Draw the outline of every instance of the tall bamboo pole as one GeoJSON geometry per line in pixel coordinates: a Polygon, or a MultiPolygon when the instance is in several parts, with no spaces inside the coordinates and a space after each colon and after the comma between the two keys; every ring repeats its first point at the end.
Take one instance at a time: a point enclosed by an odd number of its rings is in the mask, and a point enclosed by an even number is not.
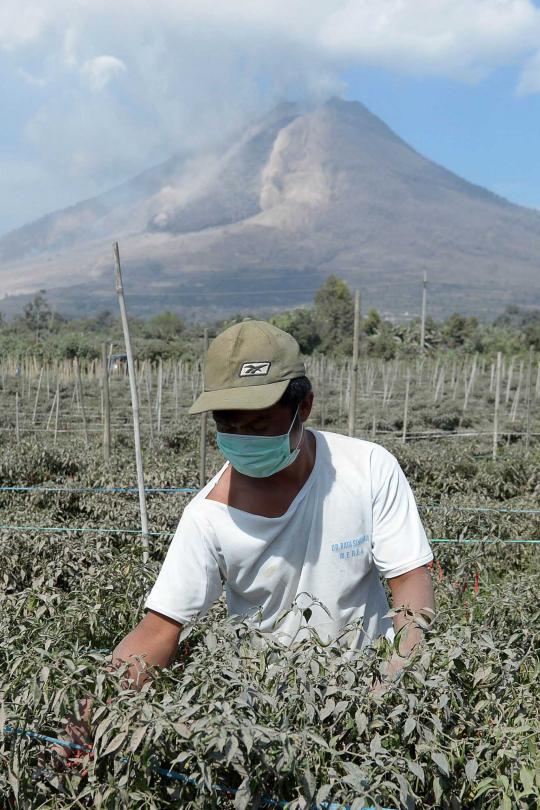
{"type": "Polygon", "coordinates": [[[37,388],[33,411],[32,420],[32,424],[35,424],[36,420],[37,409],[40,391],[43,374],[44,368],[42,365],[40,372],[37,388]]]}
{"type": "Polygon", "coordinates": [[[499,424],[499,413],[500,399],[501,377],[502,355],[499,351],[497,354],[497,359],[495,381],[495,402],[494,411],[493,434],[493,459],[495,460],[497,456],[498,430],[499,424]]]}
{"type": "Polygon", "coordinates": [[[161,430],[162,404],[163,384],[163,362],[162,357],[159,357],[158,366],[157,393],[156,409],[157,413],[157,433],[159,437],[161,430]]]}
{"type": "Polygon", "coordinates": [[[107,348],[107,344],[103,341],[102,346],[102,392],[103,414],[103,455],[105,461],[109,461],[110,457],[111,441],[111,420],[110,407],[109,384],[109,364],[107,348]]]}
{"type": "Polygon", "coordinates": [[[59,410],[60,390],[59,385],[60,387],[59,377],[57,377],[56,398],[55,421],[54,438],[53,445],[56,446],[59,421],[59,410]]]}
{"type": "Polygon", "coordinates": [[[410,368],[407,368],[406,377],[405,397],[404,408],[403,422],[402,439],[402,443],[405,444],[406,442],[408,422],[409,397],[410,383],[410,368]]]}
{"type": "Polygon", "coordinates": [[[423,275],[422,294],[421,326],[420,343],[420,349],[424,351],[425,345],[425,328],[426,314],[427,292],[427,273],[424,269],[423,275]]]}
{"type": "Polygon", "coordinates": [[[136,381],[136,376],[133,358],[127,313],[125,304],[118,243],[114,242],[113,248],[115,263],[115,271],[116,291],[118,298],[124,336],[128,366],[132,408],[137,477],[143,546],[143,564],[148,561],[148,523],[144,483],[143,463],[140,438],[139,409],[136,381]]]}
{"type": "Polygon", "coordinates": [[[76,388],[77,390],[83,423],[85,442],[87,448],[89,444],[88,433],[88,429],[85,409],[84,404],[82,384],[79,360],[77,356],[74,358],[75,364],[76,388]]]}
{"type": "Polygon", "coordinates": [[[529,348],[526,394],[526,437],[525,442],[526,452],[529,453],[530,441],[531,405],[532,381],[532,370],[533,348],[532,344],[529,348]]]}
{"type": "Polygon", "coordinates": [[[321,356],[320,371],[320,419],[321,429],[324,431],[326,419],[326,358],[324,354],[321,356]]]}
{"type": "Polygon", "coordinates": [[[16,435],[16,439],[17,445],[20,441],[19,416],[19,393],[20,392],[16,391],[15,396],[15,419],[16,435]]]}
{"type": "Polygon", "coordinates": [[[349,402],[348,435],[354,437],[355,433],[356,411],[358,380],[358,357],[360,325],[360,294],[358,290],[355,292],[354,315],[353,344],[353,349],[351,373],[351,382],[349,402]]]}
{"type": "MultiPolygon", "coordinates": [[[[201,414],[200,433],[200,452],[199,475],[199,484],[201,488],[205,486],[206,482],[206,469],[207,447],[207,413],[205,412],[201,414]]],[[[208,329],[205,327],[203,335],[203,348],[204,352],[203,365],[203,370],[209,343],[208,329]]]]}

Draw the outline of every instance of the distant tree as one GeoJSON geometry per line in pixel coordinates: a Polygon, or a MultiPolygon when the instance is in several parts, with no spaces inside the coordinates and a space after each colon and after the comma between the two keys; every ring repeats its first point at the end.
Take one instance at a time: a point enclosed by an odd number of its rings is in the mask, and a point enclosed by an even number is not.
{"type": "Polygon", "coordinates": [[[40,340],[40,334],[48,329],[50,325],[51,317],[53,313],[45,297],[46,290],[41,289],[29,303],[24,306],[22,319],[26,326],[35,333],[36,342],[40,340]]]}
{"type": "Polygon", "coordinates": [[[320,347],[322,351],[343,351],[349,354],[352,348],[352,339],[354,319],[354,306],[353,297],[345,282],[332,274],[316,294],[314,300],[314,309],[313,313],[316,329],[321,341],[320,347]]]}
{"type": "Polygon", "coordinates": [[[533,346],[536,350],[540,349],[540,310],[536,310],[521,308],[515,305],[511,305],[506,308],[504,312],[495,319],[493,323],[493,327],[504,327],[508,329],[517,330],[521,333],[524,346],[533,346]]]}
{"type": "Polygon", "coordinates": [[[373,335],[377,334],[381,327],[382,321],[381,317],[379,313],[376,309],[372,308],[368,312],[362,323],[362,331],[367,335],[373,335]]]}
{"type": "Polygon", "coordinates": [[[443,342],[448,348],[459,348],[473,345],[475,336],[478,328],[478,321],[476,317],[467,317],[458,313],[454,313],[446,319],[442,326],[441,335],[443,342]]]}
{"type": "Polygon", "coordinates": [[[275,316],[270,319],[270,323],[292,335],[298,341],[301,351],[305,354],[310,354],[320,345],[320,336],[318,333],[312,311],[309,309],[298,308],[291,311],[287,311],[275,316]]]}
{"type": "Polygon", "coordinates": [[[146,331],[149,337],[155,337],[165,339],[171,339],[179,336],[184,331],[185,327],[183,319],[177,314],[170,311],[166,311],[155,315],[146,322],[146,331]]]}

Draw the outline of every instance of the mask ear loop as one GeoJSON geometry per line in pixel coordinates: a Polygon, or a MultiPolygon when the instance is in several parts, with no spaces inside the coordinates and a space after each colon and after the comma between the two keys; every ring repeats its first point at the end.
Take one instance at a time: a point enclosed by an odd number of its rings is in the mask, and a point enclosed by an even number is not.
{"type": "MultiPolygon", "coordinates": [[[[300,419],[302,430],[300,438],[298,443],[296,446],[291,452],[296,452],[300,447],[302,443],[305,434],[304,425],[303,421],[300,419]]],[[[289,430],[289,437],[294,426],[297,416],[299,416],[299,405],[298,405],[289,430]]]]}

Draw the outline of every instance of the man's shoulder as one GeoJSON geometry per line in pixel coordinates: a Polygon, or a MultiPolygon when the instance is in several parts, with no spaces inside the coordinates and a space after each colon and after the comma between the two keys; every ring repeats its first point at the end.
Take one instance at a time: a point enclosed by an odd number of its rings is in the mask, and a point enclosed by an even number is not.
{"type": "Polygon", "coordinates": [[[353,459],[360,457],[369,460],[372,465],[383,466],[392,466],[396,464],[397,460],[393,454],[381,445],[371,441],[342,434],[326,431],[316,431],[321,440],[325,443],[331,452],[342,453],[353,459]]]}

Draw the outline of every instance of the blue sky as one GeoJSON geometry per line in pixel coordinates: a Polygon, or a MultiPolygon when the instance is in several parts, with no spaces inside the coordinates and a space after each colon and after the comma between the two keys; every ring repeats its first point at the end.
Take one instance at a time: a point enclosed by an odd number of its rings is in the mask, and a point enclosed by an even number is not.
{"type": "Polygon", "coordinates": [[[345,72],[348,90],[345,97],[362,101],[419,152],[473,182],[486,187],[516,203],[540,209],[540,93],[519,95],[516,90],[519,76],[516,68],[501,68],[485,79],[473,84],[437,77],[413,77],[375,69],[358,68],[345,72]]]}
{"type": "Polygon", "coordinates": [[[2,0],[0,7],[0,234],[46,213],[101,192],[177,152],[213,146],[282,99],[317,101],[336,94],[362,101],[417,150],[459,174],[518,203],[540,208],[540,0],[256,0],[181,0],[2,0]]]}

